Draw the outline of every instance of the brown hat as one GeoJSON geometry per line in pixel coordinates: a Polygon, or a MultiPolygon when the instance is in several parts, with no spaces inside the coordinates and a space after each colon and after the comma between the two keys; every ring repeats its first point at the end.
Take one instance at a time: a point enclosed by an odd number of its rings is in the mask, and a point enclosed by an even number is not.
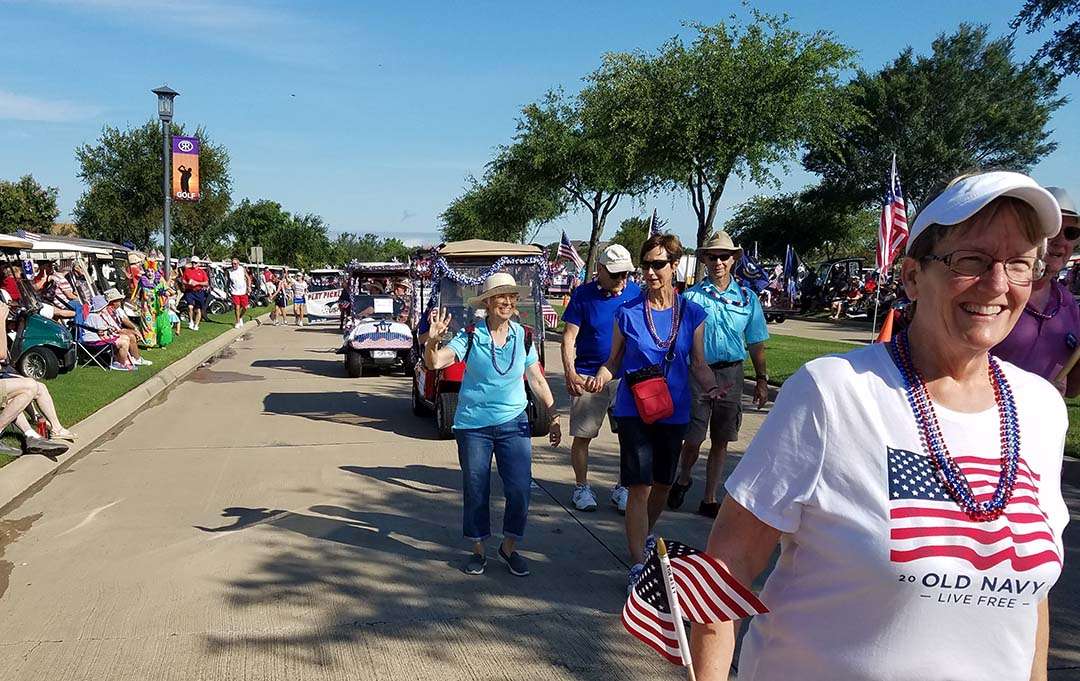
{"type": "Polygon", "coordinates": [[[724,231],[717,231],[710,236],[703,245],[698,248],[698,251],[729,251],[734,252],[736,258],[740,257],[743,249],[735,245],[730,236],[724,231]]]}

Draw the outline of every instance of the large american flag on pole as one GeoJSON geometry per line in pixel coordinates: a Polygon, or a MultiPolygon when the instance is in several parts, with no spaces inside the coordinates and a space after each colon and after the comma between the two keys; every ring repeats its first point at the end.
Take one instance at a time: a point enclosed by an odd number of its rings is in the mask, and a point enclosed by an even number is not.
{"type": "MultiPolygon", "coordinates": [[[[1021,458],[1013,495],[1003,515],[991,522],[976,522],[963,512],[938,479],[934,465],[925,454],[887,448],[890,527],[890,560],[896,564],[932,557],[953,557],[968,562],[979,570],[985,570],[1008,561],[1015,571],[1026,571],[1051,562],[1062,563],[1047,517],[1038,503],[1040,479],[1021,458]]],[[[953,458],[967,478],[978,501],[989,500],[997,486],[1001,459],[992,457],[958,456],[953,458]]]]}
{"type": "Polygon", "coordinates": [[[578,271],[586,264],[582,259],[564,231],[563,230],[557,254],[557,258],[570,260],[578,271]]]}
{"type": "MultiPolygon", "coordinates": [[[[709,623],[740,619],[769,611],[759,599],[725,570],[721,564],[703,552],[674,541],[667,541],[668,555],[677,589],[681,614],[692,622],[709,623]]],[[[669,662],[684,665],[674,627],[683,625],[674,621],[668,602],[659,557],[654,551],[648,558],[641,578],[630,593],[622,613],[622,622],[627,631],[655,650],[669,662]]]]}
{"type": "Polygon", "coordinates": [[[909,233],[907,220],[906,205],[903,195],[899,177],[896,168],[896,158],[893,154],[889,186],[884,199],[879,229],[877,252],[877,268],[880,273],[885,273],[897,256],[903,249],[909,233]]]}

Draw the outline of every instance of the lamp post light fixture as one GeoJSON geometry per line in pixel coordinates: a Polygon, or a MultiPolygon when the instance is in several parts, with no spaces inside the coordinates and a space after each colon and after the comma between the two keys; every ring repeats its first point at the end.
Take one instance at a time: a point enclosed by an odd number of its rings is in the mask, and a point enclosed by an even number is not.
{"type": "Polygon", "coordinates": [[[166,84],[151,91],[158,97],[158,115],[162,124],[163,144],[163,178],[164,200],[163,234],[164,248],[164,276],[167,283],[171,272],[171,189],[170,185],[171,145],[170,125],[173,117],[174,99],[179,93],[171,89],[166,84]]]}

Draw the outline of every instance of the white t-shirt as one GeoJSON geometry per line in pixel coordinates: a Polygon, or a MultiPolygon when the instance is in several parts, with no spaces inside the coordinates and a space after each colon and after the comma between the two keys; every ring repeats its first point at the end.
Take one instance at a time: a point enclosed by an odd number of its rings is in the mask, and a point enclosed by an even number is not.
{"type": "MultiPolygon", "coordinates": [[[[1016,400],[1021,436],[1021,469],[1006,515],[990,523],[971,522],[939,484],[924,454],[901,377],[884,345],[876,344],[846,354],[813,360],[786,381],[773,409],[725,486],[732,497],[759,519],[782,532],[780,559],[760,594],[770,613],[755,617],[741,648],[739,681],[784,680],[1008,681],[1029,679],[1036,633],[1037,606],[1061,573],[1063,553],[1061,534],[1070,517],[1059,487],[1067,416],[1063,401],[1051,384],[1008,363],[1001,363],[1016,400]]],[[[997,408],[969,415],[935,407],[946,443],[978,495],[993,493],[1001,469],[997,408]]]]}
{"type": "Polygon", "coordinates": [[[246,295],[248,291],[247,275],[246,270],[242,267],[228,269],[228,273],[230,284],[230,295],[246,295]]]}
{"type": "Polygon", "coordinates": [[[296,279],[292,284],[294,298],[301,298],[305,296],[308,288],[307,282],[302,279],[296,279]]]}

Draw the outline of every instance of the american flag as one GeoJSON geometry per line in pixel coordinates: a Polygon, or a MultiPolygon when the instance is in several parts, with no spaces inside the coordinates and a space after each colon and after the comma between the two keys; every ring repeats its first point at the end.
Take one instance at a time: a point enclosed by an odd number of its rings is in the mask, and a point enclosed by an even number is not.
{"type": "Polygon", "coordinates": [[[554,329],[558,326],[559,317],[557,312],[545,298],[542,303],[542,316],[546,328],[550,329],[554,329]]]}
{"type": "MultiPolygon", "coordinates": [[[[932,557],[951,557],[963,560],[982,571],[1008,561],[1015,571],[1026,571],[1051,562],[1061,563],[1061,558],[1046,516],[1038,504],[1040,476],[1033,473],[1024,461],[1020,461],[1015,490],[1004,514],[992,522],[974,522],[959,507],[939,481],[931,461],[925,454],[888,448],[890,522],[890,560],[896,564],[932,557]]],[[[991,457],[959,456],[953,458],[967,478],[978,501],[990,499],[997,484],[1000,470],[1000,459],[991,457]]]]}
{"type": "Polygon", "coordinates": [[[663,230],[667,223],[667,221],[659,220],[656,209],[654,209],[650,223],[649,235],[650,237],[662,234],[663,230]]]}
{"type": "Polygon", "coordinates": [[[585,263],[575,249],[565,232],[563,230],[557,255],[557,259],[569,259],[579,271],[585,264],[585,263]]]}
{"type": "Polygon", "coordinates": [[[880,273],[885,273],[899,253],[903,250],[909,233],[906,210],[906,206],[896,168],[896,158],[893,154],[889,188],[884,199],[879,229],[877,252],[877,268],[880,273]]]}
{"type": "MultiPolygon", "coordinates": [[[[692,622],[709,623],[739,619],[769,611],[752,592],[743,586],[714,559],[698,550],[670,540],[667,544],[668,555],[678,594],[681,613],[692,622]]],[[[659,556],[654,551],[648,559],[641,578],[629,595],[622,613],[622,622],[627,631],[655,650],[669,662],[684,665],[677,638],[675,622],[668,603],[659,556]]]]}

